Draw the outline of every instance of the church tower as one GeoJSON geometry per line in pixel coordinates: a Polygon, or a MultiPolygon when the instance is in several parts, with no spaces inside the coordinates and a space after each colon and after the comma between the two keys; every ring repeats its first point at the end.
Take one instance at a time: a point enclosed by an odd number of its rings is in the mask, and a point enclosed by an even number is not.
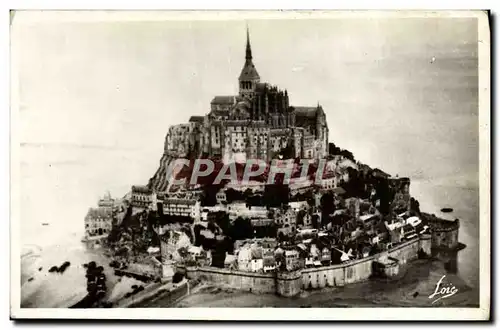
{"type": "Polygon", "coordinates": [[[248,96],[252,97],[256,87],[256,84],[260,82],[260,77],[252,61],[252,55],[250,43],[249,32],[247,25],[247,39],[246,50],[245,63],[238,80],[239,80],[239,93],[241,97],[248,96]]]}

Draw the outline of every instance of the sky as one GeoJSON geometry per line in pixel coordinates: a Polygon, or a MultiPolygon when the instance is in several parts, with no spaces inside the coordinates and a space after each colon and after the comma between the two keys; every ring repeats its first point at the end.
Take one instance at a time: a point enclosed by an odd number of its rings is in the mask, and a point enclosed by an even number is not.
{"type": "Polygon", "coordinates": [[[476,18],[356,18],[281,20],[172,21],[54,22],[24,23],[20,15],[15,22],[16,59],[19,85],[13,87],[19,97],[19,126],[13,126],[20,132],[23,223],[30,223],[34,219],[62,219],[68,214],[82,221],[86,208],[108,189],[115,195],[122,195],[133,184],[145,184],[158,167],[168,126],[185,122],[193,115],[203,115],[209,112],[211,99],[216,95],[237,95],[237,80],[244,62],[247,24],[249,28],[254,62],[262,80],[288,90],[291,105],[301,106],[321,104],[327,115],[330,142],[350,150],[358,160],[391,173],[418,179],[431,179],[461,185],[478,185],[478,32],[476,18]]]}

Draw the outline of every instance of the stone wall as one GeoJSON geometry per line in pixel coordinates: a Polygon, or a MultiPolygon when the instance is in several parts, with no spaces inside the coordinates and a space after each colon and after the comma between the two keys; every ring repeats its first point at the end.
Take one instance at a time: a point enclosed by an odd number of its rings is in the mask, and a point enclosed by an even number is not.
{"type": "Polygon", "coordinates": [[[431,255],[432,245],[432,238],[430,234],[422,234],[420,237],[419,243],[420,243],[419,249],[423,251],[426,254],[430,256],[431,255]]]}
{"type": "Polygon", "coordinates": [[[453,249],[457,247],[459,243],[458,239],[459,229],[460,224],[458,218],[454,221],[445,220],[437,218],[432,218],[428,220],[430,227],[432,231],[432,248],[436,248],[453,249]]]}
{"type": "MultiPolygon", "coordinates": [[[[341,286],[347,284],[365,281],[372,275],[372,262],[380,257],[386,255],[390,257],[398,259],[400,264],[404,264],[418,257],[418,251],[421,245],[419,238],[414,240],[402,243],[387,252],[383,252],[379,254],[359,260],[355,260],[351,262],[342,264],[316,268],[302,269],[302,287],[304,290],[328,287],[341,286]]],[[[428,237],[425,241],[429,241],[428,237]]]]}
{"type": "Polygon", "coordinates": [[[347,284],[365,281],[372,275],[372,262],[385,255],[399,260],[399,265],[403,265],[412,260],[418,258],[418,252],[421,248],[425,253],[430,254],[431,240],[430,235],[423,235],[422,237],[402,243],[388,251],[383,252],[376,255],[359,260],[355,260],[347,263],[336,265],[314,268],[308,268],[297,271],[274,274],[265,274],[230,270],[212,267],[186,267],[186,276],[191,279],[203,277],[209,281],[216,283],[223,283],[236,289],[260,293],[276,293],[283,296],[290,297],[297,295],[302,290],[341,286],[347,284]]]}
{"type": "Polygon", "coordinates": [[[297,271],[291,272],[281,272],[276,274],[276,293],[281,296],[288,297],[292,297],[300,293],[302,288],[302,283],[301,270],[297,271]]]}
{"type": "Polygon", "coordinates": [[[276,293],[276,277],[274,273],[267,274],[238,271],[213,267],[186,267],[186,276],[191,279],[199,278],[203,277],[210,282],[226,284],[235,289],[254,292],[257,293],[276,293]]]}

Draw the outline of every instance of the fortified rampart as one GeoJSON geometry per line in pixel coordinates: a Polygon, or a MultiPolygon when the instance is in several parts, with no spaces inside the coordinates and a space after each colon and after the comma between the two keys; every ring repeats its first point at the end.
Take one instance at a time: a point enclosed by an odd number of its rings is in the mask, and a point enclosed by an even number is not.
{"type": "Polygon", "coordinates": [[[456,249],[459,245],[458,236],[459,232],[460,222],[457,218],[454,221],[441,219],[434,216],[433,215],[423,214],[423,218],[427,221],[432,233],[432,247],[438,249],[456,249]]]}
{"type": "Polygon", "coordinates": [[[226,284],[233,288],[240,290],[249,291],[257,293],[272,293],[276,292],[276,275],[273,273],[266,274],[260,273],[239,271],[213,267],[188,267],[186,269],[186,277],[190,279],[194,279],[202,277],[211,282],[226,284]]]}
{"type": "Polygon", "coordinates": [[[421,235],[420,237],[400,244],[387,251],[365,258],[347,263],[315,268],[307,268],[292,272],[281,272],[268,274],[240,271],[211,267],[186,267],[186,276],[191,279],[201,278],[202,277],[211,282],[218,283],[223,283],[236,289],[258,293],[275,293],[282,296],[289,297],[295,296],[304,290],[328,287],[335,287],[367,280],[372,274],[372,262],[386,256],[399,260],[399,264],[403,265],[412,260],[418,258],[420,250],[426,254],[431,255],[431,235],[421,235]]]}

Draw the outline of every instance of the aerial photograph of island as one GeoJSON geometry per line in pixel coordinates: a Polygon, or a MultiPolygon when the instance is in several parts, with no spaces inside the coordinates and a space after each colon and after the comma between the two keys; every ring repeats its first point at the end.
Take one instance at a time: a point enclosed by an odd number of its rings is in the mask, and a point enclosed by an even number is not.
{"type": "Polygon", "coordinates": [[[479,224],[478,24],[476,18],[456,17],[297,19],[128,20],[23,22],[21,14],[12,34],[17,59],[20,136],[19,156],[21,308],[317,307],[480,307],[479,224]]]}

